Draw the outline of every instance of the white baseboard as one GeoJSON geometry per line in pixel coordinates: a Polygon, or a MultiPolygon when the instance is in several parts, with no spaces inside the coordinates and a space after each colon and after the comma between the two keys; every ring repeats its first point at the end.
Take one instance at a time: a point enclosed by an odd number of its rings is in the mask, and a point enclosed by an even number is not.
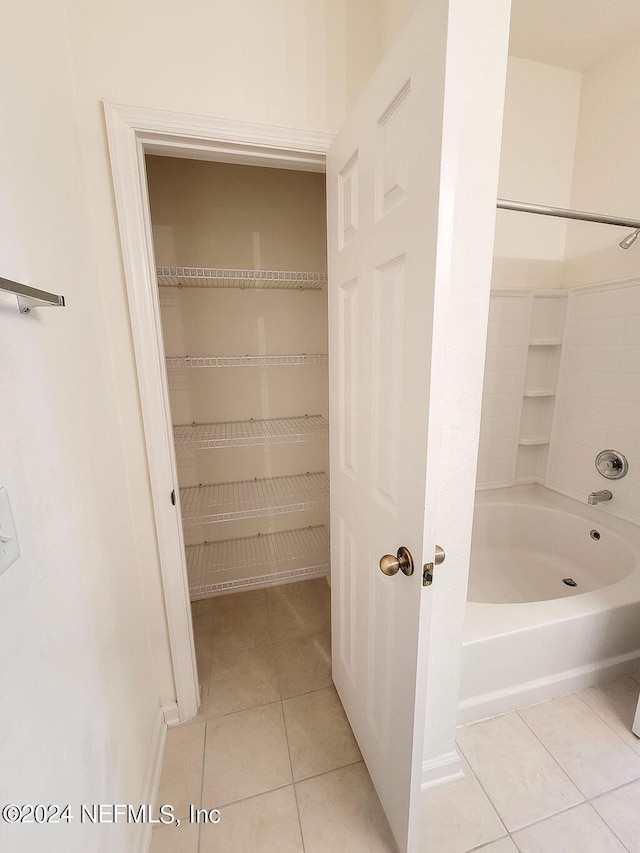
{"type": "MultiPolygon", "coordinates": [[[[159,709],[152,734],[145,773],[142,796],[140,802],[155,807],[159,786],[166,739],[167,726],[163,709],[159,709]]],[[[141,823],[136,825],[137,835],[132,849],[138,853],[148,853],[151,843],[152,823],[141,823]]]]}
{"type": "Polygon", "coordinates": [[[637,671],[640,665],[640,649],[631,652],[591,664],[554,674],[544,678],[530,681],[497,691],[484,694],[459,702],[457,719],[458,725],[466,725],[477,722],[527,706],[586,688],[637,671]]]}
{"type": "Polygon", "coordinates": [[[173,703],[162,706],[162,713],[167,727],[172,727],[179,724],[181,722],[177,703],[173,703]]]}
{"type": "Polygon", "coordinates": [[[423,762],[421,785],[422,790],[429,788],[442,783],[452,781],[463,777],[462,764],[461,760],[456,751],[452,751],[441,755],[423,762]]]}

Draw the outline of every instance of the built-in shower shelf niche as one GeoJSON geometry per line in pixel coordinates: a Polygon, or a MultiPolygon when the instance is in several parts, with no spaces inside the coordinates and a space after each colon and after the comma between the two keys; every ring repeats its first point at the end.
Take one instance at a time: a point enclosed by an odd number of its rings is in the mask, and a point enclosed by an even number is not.
{"type": "Polygon", "coordinates": [[[534,396],[532,397],[524,397],[522,407],[519,443],[524,444],[538,444],[548,442],[550,437],[553,408],[553,398],[549,396],[534,396]]]}
{"type": "Polygon", "coordinates": [[[515,484],[520,485],[540,483],[544,480],[548,451],[548,442],[544,441],[538,444],[531,444],[521,443],[518,450],[515,478],[515,484]]]}
{"type": "Polygon", "coordinates": [[[266,289],[309,290],[321,290],[327,285],[327,273],[321,272],[212,268],[190,267],[156,267],[158,287],[266,289]]]}
{"type": "Polygon", "coordinates": [[[541,388],[555,390],[557,382],[560,359],[561,347],[556,345],[550,346],[544,345],[530,345],[528,349],[525,375],[524,388],[529,389],[541,388]]]}
{"type": "Polygon", "coordinates": [[[562,343],[566,306],[566,298],[565,293],[556,291],[542,292],[537,291],[534,295],[531,313],[531,320],[529,340],[531,345],[538,346],[558,346],[562,343]]]}
{"type": "Polygon", "coordinates": [[[527,351],[519,434],[514,479],[515,484],[542,483],[545,477],[561,354],[566,307],[566,295],[561,292],[537,292],[532,297],[529,337],[527,351]]]}

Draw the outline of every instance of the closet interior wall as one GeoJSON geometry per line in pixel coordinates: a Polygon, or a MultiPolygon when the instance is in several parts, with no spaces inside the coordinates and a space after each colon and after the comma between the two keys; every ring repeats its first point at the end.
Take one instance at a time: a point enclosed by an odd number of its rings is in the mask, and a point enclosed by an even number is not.
{"type": "Polygon", "coordinates": [[[190,591],[192,598],[321,575],[328,571],[328,399],[325,174],[154,156],[147,156],[147,172],[171,413],[173,422],[190,591]]]}

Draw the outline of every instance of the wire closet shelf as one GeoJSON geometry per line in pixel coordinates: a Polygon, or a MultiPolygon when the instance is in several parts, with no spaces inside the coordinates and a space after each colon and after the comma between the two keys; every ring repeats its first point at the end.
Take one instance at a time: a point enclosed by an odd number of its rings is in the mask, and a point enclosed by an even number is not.
{"type": "Polygon", "coordinates": [[[191,599],[206,597],[216,592],[289,579],[324,575],[329,569],[329,538],[325,526],[316,526],[262,535],[195,545],[186,547],[188,579],[191,599]]]}
{"type": "Polygon", "coordinates": [[[204,356],[166,357],[166,363],[167,369],[202,368],[256,367],[316,365],[322,365],[327,363],[328,358],[327,354],[304,354],[271,355],[219,356],[204,356]]]}
{"type": "Polygon", "coordinates": [[[180,489],[182,515],[185,528],[199,525],[326,508],[329,500],[329,479],[324,471],[299,475],[187,487],[180,489]]]}
{"type": "Polygon", "coordinates": [[[294,443],[320,440],[328,438],[328,420],[320,415],[304,416],[299,417],[200,424],[178,425],[174,426],[174,437],[176,450],[214,449],[226,447],[255,446],[263,446],[273,444],[294,443]]]}
{"type": "Polygon", "coordinates": [[[212,268],[189,267],[162,267],[155,268],[159,287],[266,289],[322,290],[327,282],[327,274],[318,272],[212,268]]]}

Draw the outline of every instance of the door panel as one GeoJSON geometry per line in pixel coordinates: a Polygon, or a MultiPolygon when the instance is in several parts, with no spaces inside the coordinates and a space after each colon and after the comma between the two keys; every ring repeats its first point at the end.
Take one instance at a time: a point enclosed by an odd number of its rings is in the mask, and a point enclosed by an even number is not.
{"type": "Polygon", "coordinates": [[[430,486],[430,463],[439,451],[438,435],[429,435],[429,421],[440,401],[430,399],[434,297],[438,280],[436,273],[447,3],[438,0],[423,3],[378,69],[333,144],[327,161],[329,281],[333,678],[401,851],[413,849],[417,831],[424,725],[430,589],[422,587],[422,564],[434,557],[435,488],[430,486]],[[404,545],[414,554],[414,575],[385,576],[379,569],[380,556],[397,552],[404,545]]]}

